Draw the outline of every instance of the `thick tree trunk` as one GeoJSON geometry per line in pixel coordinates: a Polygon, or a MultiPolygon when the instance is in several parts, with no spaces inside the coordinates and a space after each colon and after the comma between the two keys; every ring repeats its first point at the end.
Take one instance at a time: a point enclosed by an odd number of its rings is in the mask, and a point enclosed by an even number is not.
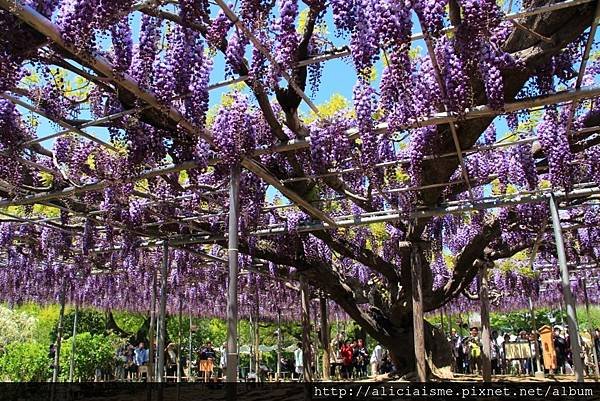
{"type": "Polygon", "coordinates": [[[121,337],[125,338],[130,336],[132,334],[127,332],[120,328],[114,319],[114,318],[113,314],[111,310],[107,310],[106,315],[106,331],[108,332],[112,332],[120,337],[121,337]]]}
{"type": "MultiPolygon", "coordinates": [[[[428,360],[427,367],[427,374],[428,378],[433,376],[448,375],[452,364],[451,349],[446,337],[440,329],[425,320],[424,325],[426,356],[428,360]]],[[[403,333],[393,337],[386,336],[381,338],[375,338],[383,344],[387,343],[387,347],[398,374],[403,375],[412,376],[412,372],[416,373],[416,364],[414,352],[413,353],[414,345],[412,318],[403,333]]]]}

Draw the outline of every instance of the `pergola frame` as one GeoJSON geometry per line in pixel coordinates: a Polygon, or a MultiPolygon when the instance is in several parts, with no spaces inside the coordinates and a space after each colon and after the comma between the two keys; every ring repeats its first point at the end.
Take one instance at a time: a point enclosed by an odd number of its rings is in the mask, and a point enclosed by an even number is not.
{"type": "MultiPolygon", "coordinates": [[[[314,220],[297,228],[297,232],[310,232],[406,219],[410,221],[424,217],[465,213],[527,203],[549,202],[555,205],[553,220],[563,277],[563,285],[568,278],[567,265],[558,243],[563,240],[557,209],[560,200],[593,199],[600,194],[600,188],[595,184],[580,184],[570,191],[534,190],[508,195],[475,198],[472,188],[473,180],[469,177],[464,158],[479,151],[532,143],[536,141],[535,136],[505,143],[505,138],[492,145],[461,149],[455,122],[494,116],[556,104],[570,104],[567,132],[573,135],[600,131],[600,126],[573,132],[570,127],[579,101],[600,97],[600,87],[582,87],[582,81],[600,15],[599,2],[579,69],[575,88],[548,95],[525,99],[506,104],[502,112],[486,106],[475,106],[459,117],[446,110],[431,116],[424,116],[402,129],[431,125],[449,125],[456,152],[427,157],[457,157],[461,168],[462,180],[433,184],[435,186],[466,185],[470,200],[447,202],[435,208],[417,208],[411,211],[385,210],[332,218],[316,206],[321,203],[345,198],[325,199],[309,202],[285,185],[295,181],[316,179],[360,171],[357,167],[308,176],[281,180],[258,163],[254,157],[262,154],[292,152],[310,147],[310,140],[294,140],[265,149],[256,149],[252,157],[244,157],[239,166],[251,171],[291,201],[288,205],[265,205],[264,211],[297,206],[314,220]]],[[[56,118],[15,96],[16,92],[0,94],[4,98],[61,126],[65,130],[28,141],[25,146],[34,145],[72,132],[115,152],[114,146],[86,132],[85,128],[104,125],[125,116],[152,109],[177,122],[179,127],[189,133],[196,133],[213,146],[211,133],[191,123],[174,107],[165,108],[152,94],[142,89],[131,77],[119,75],[104,58],[81,52],[64,42],[56,26],[31,8],[13,0],[0,0],[0,7],[9,11],[77,59],[85,57],[86,63],[116,86],[130,91],[143,105],[94,120],[74,123],[56,118]]],[[[216,215],[210,213],[172,218],[171,222],[185,225],[199,233],[179,236],[155,235],[143,230],[134,230],[118,223],[110,224],[116,229],[129,231],[147,239],[140,247],[153,247],[162,245],[164,254],[168,259],[168,247],[177,247],[201,255],[214,262],[221,263],[230,262],[230,284],[234,284],[238,274],[237,257],[237,221],[236,202],[239,173],[232,175],[230,200],[232,204],[229,235],[217,237],[195,226],[194,221],[216,215]],[[232,257],[224,259],[184,247],[190,244],[213,243],[226,237],[229,241],[229,252],[232,257]]],[[[20,192],[19,198],[0,200],[0,209],[15,206],[40,204],[62,209],[79,217],[95,219],[100,211],[86,213],[76,212],[72,208],[47,203],[54,200],[65,199],[90,191],[98,191],[115,184],[106,180],[90,184],[71,187],[58,191],[30,195],[26,188],[8,188],[20,192]]],[[[216,0],[217,4],[234,23],[281,73],[290,86],[320,119],[319,109],[286,72],[279,67],[274,58],[231,9],[221,0],[216,0]]],[[[564,2],[506,15],[505,19],[513,22],[517,28],[536,34],[516,21],[520,18],[589,3],[593,0],[569,0],[564,2]]],[[[148,170],[118,183],[122,184],[198,168],[198,162],[188,161],[148,170]]],[[[29,218],[2,211],[0,214],[23,224],[33,224],[78,234],[77,230],[57,224],[52,218],[29,218]]],[[[348,49],[335,49],[331,52],[301,61],[297,66],[304,66],[349,56],[348,49]]],[[[414,34],[410,40],[424,39],[442,92],[444,87],[431,42],[426,34],[414,34]]],[[[255,229],[250,235],[265,236],[288,233],[284,224],[255,229]]],[[[16,156],[16,161],[30,168],[54,175],[62,173],[16,156]]],[[[381,190],[380,195],[409,191],[419,191],[433,186],[433,185],[381,190]]],[[[164,312],[166,296],[165,260],[162,277],[161,320],[164,329],[164,312]]],[[[212,90],[248,80],[246,75],[211,85],[212,90]]],[[[157,203],[177,201],[157,199],[148,193],[139,191],[134,195],[157,203]]],[[[160,4],[150,1],[134,6],[131,11],[151,12],[146,7],[160,4]]],[[[177,15],[159,10],[157,17],[177,22],[177,15]]],[[[227,306],[230,323],[237,317],[237,304],[227,306]]],[[[375,168],[406,164],[408,160],[396,160],[379,164],[375,168]]],[[[352,142],[360,134],[355,130],[348,130],[348,137],[352,142]]],[[[114,252],[119,248],[91,250],[91,252],[114,252]]],[[[420,379],[425,373],[424,360],[419,365],[420,379]]],[[[378,133],[389,129],[385,123],[377,126],[378,133]]],[[[232,285],[229,299],[235,298],[237,289],[232,285]]],[[[236,341],[230,337],[229,347],[237,347],[236,341]]],[[[94,77],[81,69],[86,80],[94,77]]],[[[233,362],[238,354],[229,350],[233,362]]],[[[220,160],[211,160],[209,164],[215,165],[220,160]]],[[[160,218],[167,219],[171,217],[158,214],[160,218]]],[[[235,334],[235,327],[229,324],[230,329],[235,334]]],[[[444,31],[454,31],[453,26],[444,31]]],[[[226,215],[224,210],[216,213],[226,215]]]]}

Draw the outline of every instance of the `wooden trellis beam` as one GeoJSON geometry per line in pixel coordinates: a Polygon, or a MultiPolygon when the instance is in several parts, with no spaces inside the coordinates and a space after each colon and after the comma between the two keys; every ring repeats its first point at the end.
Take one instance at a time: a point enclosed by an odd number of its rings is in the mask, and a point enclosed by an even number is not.
{"type": "Polygon", "coordinates": [[[66,129],[70,132],[74,132],[83,137],[98,144],[114,151],[118,150],[112,145],[103,141],[100,139],[72,125],[61,119],[52,117],[42,110],[33,106],[14,97],[6,93],[2,93],[0,96],[16,105],[20,106],[43,117],[52,121],[66,129]]]}

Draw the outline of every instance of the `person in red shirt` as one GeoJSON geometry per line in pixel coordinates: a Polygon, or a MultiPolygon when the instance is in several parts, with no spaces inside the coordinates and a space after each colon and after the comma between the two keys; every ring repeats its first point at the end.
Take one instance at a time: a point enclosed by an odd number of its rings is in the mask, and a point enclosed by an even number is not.
{"type": "Polygon", "coordinates": [[[350,344],[349,339],[341,346],[342,368],[342,378],[348,379],[351,377],[352,371],[353,349],[350,344]]]}

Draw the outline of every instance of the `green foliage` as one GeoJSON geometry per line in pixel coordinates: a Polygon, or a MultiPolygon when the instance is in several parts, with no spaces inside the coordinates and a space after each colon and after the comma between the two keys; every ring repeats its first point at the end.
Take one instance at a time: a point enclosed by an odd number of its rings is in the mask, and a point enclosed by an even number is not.
{"type": "Polygon", "coordinates": [[[145,319],[143,315],[125,312],[121,312],[113,311],[113,317],[118,326],[127,333],[136,334],[143,324],[145,319]]]}
{"type": "MultiPolygon", "coordinates": [[[[306,8],[299,13],[299,17],[297,26],[296,30],[298,34],[302,34],[306,29],[309,13],[309,8],[306,8]]],[[[314,27],[314,32],[321,35],[321,36],[326,37],[329,33],[328,34],[327,24],[322,21],[316,23],[314,27]]]]}
{"type": "Polygon", "coordinates": [[[420,57],[421,56],[422,48],[419,46],[418,46],[411,48],[409,51],[409,56],[411,60],[414,60],[420,57]]]}
{"type": "Polygon", "coordinates": [[[372,233],[376,241],[380,241],[382,242],[388,239],[389,238],[389,234],[385,223],[373,223],[375,224],[370,224],[368,227],[372,233]]]}
{"type": "MultiPolygon", "coordinates": [[[[321,117],[325,119],[330,118],[343,111],[348,111],[350,103],[344,96],[338,93],[333,93],[329,99],[329,100],[324,103],[317,106],[321,117]]],[[[317,116],[312,110],[306,118],[307,123],[317,120],[317,116]]]]}
{"type": "MultiPolygon", "coordinates": [[[[90,309],[83,309],[78,311],[77,324],[77,332],[82,333],[87,332],[93,334],[104,334],[105,332],[106,322],[104,314],[96,310],[90,309]]],[[[63,337],[67,338],[71,336],[73,331],[73,326],[75,314],[75,308],[65,313],[63,320],[63,337]]],[[[51,333],[51,339],[56,339],[57,330],[57,326],[51,333]]]]}
{"type": "MultiPolygon", "coordinates": [[[[40,179],[41,183],[45,186],[51,186],[54,180],[54,176],[51,174],[44,171],[40,171],[39,174],[40,179]]],[[[35,205],[38,206],[38,204],[35,205]]]]}
{"type": "MultiPolygon", "coordinates": [[[[538,110],[535,110],[530,112],[528,119],[519,123],[517,127],[517,132],[529,132],[534,130],[537,126],[543,115],[542,111],[538,110]]],[[[510,141],[516,141],[519,137],[515,136],[510,139],[510,141]]]]}
{"type": "Polygon", "coordinates": [[[396,169],[396,179],[399,181],[404,182],[408,182],[410,179],[410,177],[406,171],[400,166],[399,165],[396,169]]]}
{"type": "Polygon", "coordinates": [[[51,362],[48,356],[48,350],[45,345],[35,342],[13,342],[5,347],[0,356],[0,380],[5,381],[20,381],[24,382],[39,381],[46,381],[52,375],[50,370],[51,362]]]}
{"type": "Polygon", "coordinates": [[[15,342],[25,342],[33,340],[35,337],[35,331],[37,324],[37,319],[34,317],[26,313],[13,310],[0,305],[0,350],[7,346],[9,344],[15,342]]]}
{"type": "MultiPolygon", "coordinates": [[[[74,380],[90,381],[94,379],[96,369],[113,369],[115,362],[116,350],[120,345],[124,344],[125,341],[114,335],[94,335],[87,332],[75,335],[74,374],[74,380]]],[[[61,352],[62,368],[60,374],[61,380],[67,380],[69,373],[69,363],[72,353],[72,346],[73,336],[62,343],[61,352]]]]}
{"type": "Polygon", "coordinates": [[[34,340],[40,343],[49,345],[53,340],[51,334],[55,329],[58,319],[60,309],[58,305],[39,305],[32,303],[28,303],[23,305],[18,306],[16,310],[23,312],[37,319],[37,324],[34,330],[33,336],[34,340]]]}
{"type": "MultiPolygon", "coordinates": [[[[490,325],[492,330],[497,330],[501,332],[509,332],[515,334],[522,330],[531,330],[532,319],[529,310],[521,310],[507,313],[492,312],[490,315],[490,325]]],[[[538,308],[534,309],[536,325],[538,329],[544,325],[553,326],[557,324],[561,325],[567,321],[565,311],[557,308],[538,308]]],[[[588,330],[588,319],[585,307],[581,306],[576,308],[580,331],[584,332],[588,330]]],[[[589,320],[592,328],[600,327],[600,307],[594,306],[590,308],[590,316],[589,320]]],[[[448,333],[449,322],[452,322],[451,328],[458,328],[457,321],[460,316],[454,315],[449,318],[444,314],[444,331],[448,333]]],[[[427,320],[432,324],[440,327],[440,319],[439,312],[428,316],[427,320]]],[[[468,321],[467,316],[461,315],[464,322],[468,321]]]]}
{"type": "MultiPolygon", "coordinates": [[[[199,344],[203,344],[209,339],[216,348],[226,341],[226,321],[219,319],[213,318],[211,319],[198,319],[198,323],[196,325],[197,329],[193,336],[199,344]]],[[[244,332],[243,328],[240,326],[240,337],[242,337],[244,332]]],[[[176,335],[170,338],[176,338],[176,335]]],[[[169,332],[169,333],[171,337],[171,332],[169,332]]]]}

